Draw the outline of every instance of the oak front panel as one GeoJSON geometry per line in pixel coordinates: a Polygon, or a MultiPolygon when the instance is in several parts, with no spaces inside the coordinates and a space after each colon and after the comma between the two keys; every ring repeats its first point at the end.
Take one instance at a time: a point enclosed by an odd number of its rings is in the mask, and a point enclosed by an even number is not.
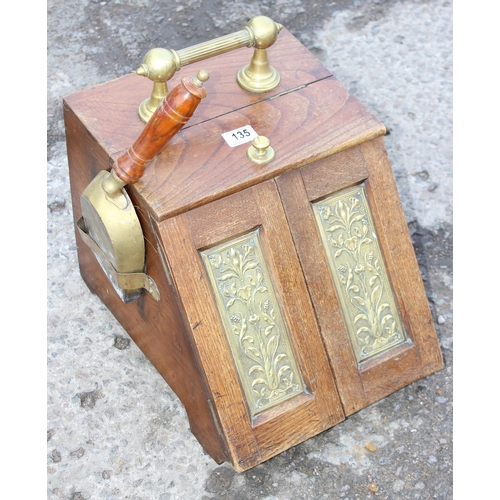
{"type": "Polygon", "coordinates": [[[245,470],[313,436],[343,420],[344,415],[327,356],[323,344],[280,198],[274,181],[268,181],[160,223],[161,237],[186,323],[211,395],[215,414],[234,466],[239,470],[245,470]]]}
{"type": "Polygon", "coordinates": [[[280,176],[277,183],[329,357],[346,415],[351,414],[414,381],[442,368],[442,359],[425,293],[392,173],[382,139],[376,139],[306,167],[280,176]]]}

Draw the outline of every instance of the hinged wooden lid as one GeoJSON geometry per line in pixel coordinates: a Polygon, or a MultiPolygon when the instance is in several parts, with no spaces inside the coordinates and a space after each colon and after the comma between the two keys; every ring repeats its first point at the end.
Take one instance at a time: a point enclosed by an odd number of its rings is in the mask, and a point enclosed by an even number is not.
{"type": "MultiPolygon", "coordinates": [[[[283,28],[276,42],[268,51],[270,62],[280,73],[281,83],[275,91],[264,94],[251,94],[241,89],[236,81],[237,71],[249,62],[252,52],[245,48],[185,67],[169,83],[170,90],[185,76],[194,76],[201,67],[209,71],[211,77],[205,85],[208,95],[199,106],[195,114],[181,132],[176,135],[148,166],[141,180],[129,188],[142,197],[152,216],[159,221],[220,198],[384,134],[386,128],[292,35],[283,28]],[[276,153],[275,159],[269,163],[261,165],[251,162],[245,155],[250,143],[230,147],[220,134],[248,125],[259,134],[268,137],[276,153]]],[[[149,96],[152,84],[148,79],[132,74],[64,97],[65,106],[73,112],[113,161],[135,141],[144,126],[137,113],[140,103],[149,96]]]]}

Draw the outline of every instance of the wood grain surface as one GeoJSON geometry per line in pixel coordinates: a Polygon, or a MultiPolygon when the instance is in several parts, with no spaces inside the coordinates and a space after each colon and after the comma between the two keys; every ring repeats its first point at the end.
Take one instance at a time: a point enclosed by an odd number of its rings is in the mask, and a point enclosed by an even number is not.
{"type": "MultiPolygon", "coordinates": [[[[83,241],[79,233],[75,233],[81,275],[90,290],[100,298],[179,398],[186,410],[192,432],[203,447],[217,463],[230,461],[223,438],[218,430],[200,368],[187,336],[183,318],[177,304],[176,293],[169,283],[162,261],[161,248],[156,241],[153,224],[149,216],[147,207],[141,206],[131,189],[130,194],[137,211],[144,233],[146,244],[147,273],[155,280],[162,299],[157,303],[149,293],[145,293],[137,300],[126,304],[122,302],[90,249],[83,241]]],[[[99,171],[110,168],[112,160],[105,151],[100,148],[71,109],[65,107],[65,116],[74,222],[81,218],[80,195],[99,171]]]]}
{"type": "MultiPolygon", "coordinates": [[[[236,192],[283,173],[328,156],[385,133],[385,127],[333,76],[284,28],[277,41],[269,50],[271,59],[281,76],[280,87],[269,94],[252,94],[241,89],[236,82],[237,68],[246,64],[249,51],[242,49],[203,62],[217,65],[217,70],[199,63],[188,66],[172,79],[172,86],[184,71],[191,71],[194,76],[200,67],[206,66],[210,73],[210,78],[205,85],[207,94],[188,123],[149,164],[140,181],[132,187],[150,208],[152,216],[159,221],[236,192]],[[259,134],[268,137],[277,154],[275,160],[268,164],[258,166],[246,158],[246,150],[249,144],[232,148],[224,141],[221,134],[249,124],[259,134]]],[[[98,144],[114,159],[129,148],[145,126],[137,116],[138,105],[145,97],[144,78],[136,75],[127,75],[111,82],[67,96],[64,102],[74,111],[98,144]]]]}
{"type": "MultiPolygon", "coordinates": [[[[333,75],[284,27],[274,44],[267,50],[271,65],[279,71],[281,79],[278,88],[271,92],[263,94],[255,94],[242,90],[236,80],[237,71],[250,62],[254,49],[243,48],[181,68],[168,83],[169,89],[173,89],[185,77],[194,77],[200,69],[207,69],[211,78],[206,82],[207,96],[186,127],[188,128],[223,115],[320,80],[333,75]]],[[[138,114],[138,109],[142,101],[150,96],[154,84],[148,79],[133,73],[99,85],[73,93],[63,99],[73,108],[78,110],[79,118],[105,148],[113,156],[125,151],[140,133],[144,126],[138,114]]],[[[142,61],[137,60],[137,68],[142,61]]]]}

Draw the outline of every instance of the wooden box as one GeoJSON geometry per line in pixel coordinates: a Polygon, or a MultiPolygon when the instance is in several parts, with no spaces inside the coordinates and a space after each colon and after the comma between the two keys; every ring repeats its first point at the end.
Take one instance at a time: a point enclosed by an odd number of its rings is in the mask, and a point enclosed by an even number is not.
{"type": "MultiPolygon", "coordinates": [[[[91,290],[99,296],[180,399],[186,410],[192,431],[208,454],[217,462],[229,461],[237,471],[246,470],[342,421],[347,416],[414,381],[443,368],[442,359],[424,289],[384,143],[385,127],[285,28],[269,51],[270,63],[280,72],[281,82],[277,89],[266,94],[250,94],[239,87],[234,76],[249,60],[249,49],[241,49],[186,67],[168,83],[172,87],[184,76],[194,76],[199,68],[208,69],[207,95],[190,121],[150,163],[140,181],[127,189],[138,213],[146,244],[146,271],[158,285],[159,302],[145,291],[138,299],[124,304],[111,285],[91,249],[76,235],[81,275],[91,290]],[[245,156],[249,144],[230,147],[220,134],[250,125],[258,134],[269,138],[277,156],[267,164],[255,164],[245,156]]],[[[151,91],[150,81],[133,74],[66,96],[64,106],[71,188],[75,223],[81,218],[80,195],[100,170],[109,170],[114,160],[132,144],[145,125],[138,117],[138,106],[151,91]]]]}

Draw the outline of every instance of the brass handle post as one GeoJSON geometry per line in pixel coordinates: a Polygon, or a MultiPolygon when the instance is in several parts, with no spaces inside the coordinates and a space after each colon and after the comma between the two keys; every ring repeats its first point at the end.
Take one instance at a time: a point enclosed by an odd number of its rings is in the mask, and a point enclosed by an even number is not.
{"type": "Polygon", "coordinates": [[[237,77],[238,84],[247,91],[255,93],[268,92],[275,89],[279,84],[280,80],[279,73],[269,65],[266,49],[270,47],[276,40],[283,26],[264,16],[256,16],[250,20],[242,30],[177,51],[160,48],[154,48],[146,54],[141,65],[135,72],[139,75],[147,77],[153,81],[153,89],[149,98],[145,99],[139,107],[138,113],[142,121],[147,122],[168,92],[167,82],[181,67],[213,57],[243,47],[254,47],[255,51],[250,64],[239,71],[237,77]]]}

